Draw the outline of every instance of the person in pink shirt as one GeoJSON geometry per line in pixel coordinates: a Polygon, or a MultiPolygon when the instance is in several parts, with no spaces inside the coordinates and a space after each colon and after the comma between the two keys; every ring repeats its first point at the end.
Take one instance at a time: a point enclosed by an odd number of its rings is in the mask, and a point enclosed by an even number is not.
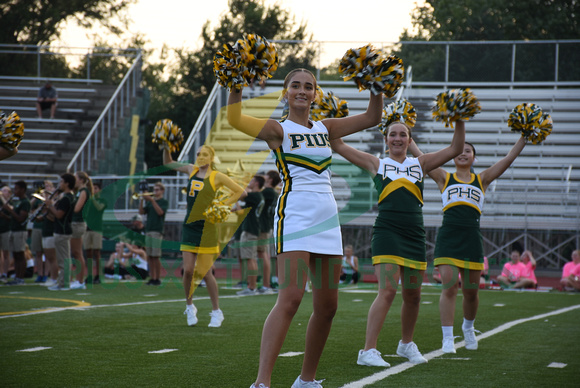
{"type": "Polygon", "coordinates": [[[502,272],[497,278],[498,283],[503,287],[508,288],[523,288],[533,284],[531,280],[522,276],[528,273],[526,267],[521,261],[521,253],[518,249],[513,249],[510,257],[512,261],[505,263],[502,272]]]}
{"type": "Polygon", "coordinates": [[[562,290],[566,290],[579,289],[572,284],[575,280],[574,276],[578,277],[580,270],[580,250],[577,249],[573,251],[571,256],[572,260],[564,265],[562,273],[562,277],[560,283],[562,290]]]}
{"type": "Polygon", "coordinates": [[[536,265],[536,261],[532,254],[530,250],[525,250],[521,256],[521,261],[526,267],[526,271],[522,276],[522,277],[530,280],[534,283],[525,287],[529,288],[537,288],[537,279],[535,273],[536,265]]]}

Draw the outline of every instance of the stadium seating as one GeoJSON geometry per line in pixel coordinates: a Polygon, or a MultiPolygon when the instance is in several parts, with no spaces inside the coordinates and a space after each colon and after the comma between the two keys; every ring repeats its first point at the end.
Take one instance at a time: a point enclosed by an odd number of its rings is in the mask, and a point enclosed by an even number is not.
{"type": "MultiPolygon", "coordinates": [[[[467,140],[475,145],[477,152],[476,173],[489,167],[507,154],[519,136],[506,125],[509,114],[515,106],[523,102],[536,103],[554,120],[554,132],[540,145],[529,144],[511,167],[487,190],[485,209],[486,219],[495,226],[540,228],[552,226],[572,230],[577,227],[580,183],[580,89],[527,89],[471,88],[482,104],[482,112],[467,123],[467,140]]],[[[335,155],[332,168],[335,195],[343,215],[351,218],[359,216],[356,222],[372,223],[376,212],[376,194],[369,176],[346,163],[340,155],[335,155]]],[[[248,171],[257,172],[275,168],[274,158],[254,154],[259,151],[268,151],[265,143],[251,138],[231,128],[222,110],[208,140],[214,146],[219,157],[228,166],[241,159],[248,171]]],[[[412,134],[423,152],[432,152],[447,146],[452,138],[453,130],[432,119],[430,110],[433,99],[444,89],[424,88],[407,88],[402,95],[416,107],[419,116],[412,134]]],[[[283,105],[277,101],[281,86],[274,81],[269,83],[261,98],[244,97],[244,113],[257,117],[278,119],[282,115],[283,105]]],[[[351,115],[363,112],[368,105],[368,92],[360,92],[350,83],[320,82],[325,92],[332,91],[340,98],[347,100],[351,115]]],[[[383,137],[375,127],[345,138],[346,142],[356,148],[377,155],[383,152],[383,137]]],[[[425,226],[439,226],[441,221],[441,201],[436,185],[429,179],[425,181],[425,226]]],[[[454,168],[450,161],[445,167],[450,170],[454,168]]]]}

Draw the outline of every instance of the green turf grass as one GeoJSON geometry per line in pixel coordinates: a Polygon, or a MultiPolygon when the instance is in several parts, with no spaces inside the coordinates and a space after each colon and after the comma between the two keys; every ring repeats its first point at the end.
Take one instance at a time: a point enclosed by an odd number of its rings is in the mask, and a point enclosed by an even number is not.
{"type": "MultiPolygon", "coordinates": [[[[221,328],[208,328],[211,305],[204,287],[195,292],[199,321],[197,327],[188,327],[183,312],[185,305],[179,279],[169,279],[160,287],[145,286],[142,282],[108,282],[88,290],[51,292],[38,285],[0,287],[0,355],[3,387],[182,387],[249,387],[256,377],[262,324],[276,300],[276,295],[235,298],[235,290],[220,290],[220,304],[226,318],[221,328]],[[13,317],[13,312],[31,312],[76,305],[85,302],[89,307],[13,317]],[[19,352],[19,350],[46,346],[52,349],[33,352],[19,352]],[[165,354],[149,354],[162,349],[179,349],[165,354]]],[[[540,386],[576,387],[580,360],[576,343],[580,335],[580,308],[562,314],[521,324],[482,340],[477,352],[459,348],[456,355],[444,355],[370,385],[374,387],[512,387],[521,385],[540,386]],[[565,369],[547,368],[551,362],[566,363],[565,369]]],[[[341,288],[338,311],[316,377],[324,380],[324,388],[339,387],[388,369],[356,366],[357,352],[363,347],[367,313],[376,293],[349,293],[346,289],[375,291],[376,284],[365,284],[358,287],[341,288]]],[[[480,294],[480,307],[475,327],[484,333],[505,323],[546,313],[570,306],[580,305],[580,294],[492,291],[482,290],[480,294]]],[[[440,288],[424,286],[421,308],[414,339],[424,354],[440,349],[441,340],[438,304],[440,288]]],[[[401,298],[398,294],[380,335],[378,348],[393,368],[406,360],[394,356],[400,335],[400,312],[401,298]]],[[[306,328],[312,307],[312,293],[306,294],[285,341],[282,352],[303,352],[306,328]]],[[[271,387],[289,387],[300,372],[302,356],[279,357],[274,370],[271,387]]],[[[461,335],[461,297],[458,296],[454,335],[461,335]]]]}

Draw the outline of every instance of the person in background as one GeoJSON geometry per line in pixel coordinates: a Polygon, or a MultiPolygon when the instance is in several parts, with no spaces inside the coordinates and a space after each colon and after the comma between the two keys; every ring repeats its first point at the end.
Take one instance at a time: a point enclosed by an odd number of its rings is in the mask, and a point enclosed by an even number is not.
{"type": "Polygon", "coordinates": [[[350,243],[344,247],[344,255],[342,261],[341,272],[340,279],[342,283],[350,284],[351,283],[356,284],[359,280],[359,268],[358,257],[353,254],[353,247],[350,243]]]}
{"type": "MultiPolygon", "coordinates": [[[[211,269],[216,258],[220,251],[219,240],[216,224],[208,221],[205,214],[215,198],[218,190],[223,187],[228,189],[232,193],[229,197],[221,200],[223,205],[229,206],[236,202],[245,193],[244,189],[223,173],[216,170],[215,163],[216,158],[215,151],[211,146],[203,145],[198,149],[195,164],[180,164],[172,168],[188,175],[187,194],[187,208],[182,230],[181,244],[180,248],[183,258],[183,283],[186,299],[186,308],[184,312],[186,316],[188,326],[195,326],[198,322],[197,309],[193,303],[193,294],[203,278],[206,284],[212,306],[208,327],[216,328],[221,327],[225,317],[219,306],[219,291],[216,280],[211,269]]],[[[175,165],[167,147],[163,152],[163,160],[165,165],[175,165]]]]}
{"type": "Polygon", "coordinates": [[[70,242],[72,235],[72,216],[74,209],[74,197],[73,192],[76,182],[75,174],[66,173],[61,175],[58,188],[61,192],[60,196],[57,200],[48,198],[46,201],[46,205],[50,213],[55,217],[54,230],[54,239],[57,262],[59,270],[57,281],[55,285],[48,287],[48,290],[55,291],[70,290],[71,254],[71,247],[70,242]]]}
{"type": "Polygon", "coordinates": [[[147,255],[149,259],[149,264],[150,280],[145,284],[156,286],[161,284],[160,276],[161,270],[161,264],[160,259],[162,252],[162,247],[165,218],[169,203],[164,197],[165,187],[161,182],[154,183],[153,196],[145,195],[141,197],[139,208],[139,214],[147,214],[145,243],[147,255]]]}
{"type": "Polygon", "coordinates": [[[10,244],[14,260],[15,276],[14,280],[7,283],[9,285],[17,285],[24,284],[24,278],[26,271],[27,264],[25,256],[25,250],[27,246],[26,242],[28,235],[26,227],[26,221],[31,208],[30,202],[26,195],[27,186],[25,181],[16,181],[13,191],[15,200],[14,205],[8,204],[3,204],[3,209],[7,211],[11,218],[10,225],[10,244]]]}
{"type": "Polygon", "coordinates": [[[574,290],[573,282],[572,281],[574,277],[570,278],[576,267],[580,267],[580,250],[577,249],[571,252],[571,258],[572,260],[564,265],[562,271],[562,276],[560,282],[560,286],[563,291],[569,291],[574,290]]]}
{"type": "Polygon", "coordinates": [[[521,261],[521,257],[522,251],[518,248],[513,248],[509,258],[512,260],[504,264],[501,274],[497,278],[497,282],[504,288],[524,288],[532,285],[533,281],[525,277],[528,271],[525,265],[521,261]]]}
{"type": "MultiPolygon", "coordinates": [[[[44,211],[40,213],[37,217],[41,222],[42,226],[42,243],[43,253],[45,260],[45,265],[48,269],[48,278],[43,285],[49,287],[57,285],[58,272],[59,272],[56,254],[54,234],[54,224],[55,218],[53,214],[49,212],[45,205],[44,211]]],[[[53,198],[56,198],[58,193],[55,193],[55,187],[51,181],[46,180],[44,183],[45,191],[48,193],[54,193],[53,198]]],[[[52,196],[47,194],[49,199],[52,196]]]]}
{"type": "MultiPolygon", "coordinates": [[[[48,263],[43,262],[42,230],[42,220],[38,218],[32,220],[32,229],[30,235],[30,249],[34,257],[35,265],[34,265],[37,276],[34,283],[43,283],[47,281],[48,267],[48,263]]],[[[43,206],[43,201],[33,195],[30,201],[31,207],[31,212],[35,212],[39,207],[43,206]]],[[[39,193],[44,193],[45,197],[49,195],[45,189],[39,193]]],[[[41,186],[39,187],[43,188],[45,187],[41,186]]]]}
{"type": "Polygon", "coordinates": [[[259,291],[263,294],[269,294],[273,293],[271,281],[271,257],[270,253],[273,246],[273,228],[274,216],[277,199],[279,195],[275,188],[280,182],[280,176],[277,170],[271,170],[266,173],[264,187],[262,191],[262,195],[264,199],[264,208],[260,214],[259,223],[260,221],[260,229],[259,244],[257,248],[258,256],[263,261],[263,286],[259,291]]]}
{"type": "Polygon", "coordinates": [[[247,214],[241,226],[242,232],[240,240],[241,248],[241,258],[243,262],[247,263],[247,288],[237,292],[239,296],[250,295],[255,295],[257,292],[257,281],[258,267],[257,263],[258,251],[257,251],[260,232],[260,216],[264,208],[264,199],[261,191],[265,181],[263,176],[257,175],[251,179],[246,189],[247,196],[233,207],[232,211],[240,212],[244,209],[248,209],[247,214]]]}
{"type": "Polygon", "coordinates": [[[521,256],[521,262],[526,266],[526,272],[523,276],[531,281],[531,283],[525,287],[528,288],[537,288],[537,279],[535,274],[535,270],[537,265],[536,261],[533,255],[530,250],[525,250],[521,256]]]}
{"type": "Polygon", "coordinates": [[[56,88],[54,88],[51,81],[47,80],[44,86],[39,89],[36,104],[36,109],[38,118],[42,119],[42,111],[46,109],[50,109],[50,118],[54,120],[56,111],[58,98],[58,94],[56,88]]]}
{"type": "Polygon", "coordinates": [[[10,263],[11,254],[10,253],[10,222],[11,218],[9,212],[3,208],[3,204],[8,204],[12,198],[12,191],[8,185],[6,185],[1,188],[0,199],[0,220],[0,281],[7,281],[8,268],[10,263]]]}
{"type": "Polygon", "coordinates": [[[108,203],[101,197],[101,183],[95,182],[93,185],[93,194],[89,199],[87,205],[84,209],[84,216],[87,226],[87,230],[83,238],[83,244],[86,251],[88,275],[87,282],[94,284],[100,284],[101,262],[101,252],[103,245],[103,215],[108,203]],[[93,275],[93,260],[96,268],[96,275],[93,275]]]}
{"type": "Polygon", "coordinates": [[[76,195],[73,211],[71,224],[72,230],[72,234],[70,242],[72,256],[75,261],[77,274],[75,280],[70,283],[70,289],[86,289],[85,279],[88,272],[85,259],[83,252],[83,238],[87,229],[87,225],[84,219],[83,210],[89,199],[93,194],[93,185],[89,175],[82,171],[77,171],[75,175],[76,183],[75,189],[76,195]]]}

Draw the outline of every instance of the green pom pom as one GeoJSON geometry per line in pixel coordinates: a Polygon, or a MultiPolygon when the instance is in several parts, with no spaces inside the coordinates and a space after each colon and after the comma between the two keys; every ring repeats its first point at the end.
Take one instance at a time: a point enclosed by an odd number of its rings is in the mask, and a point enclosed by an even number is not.
{"type": "Polygon", "coordinates": [[[467,121],[481,111],[481,106],[477,97],[473,94],[469,88],[464,89],[453,89],[440,93],[436,98],[432,111],[433,118],[437,121],[441,121],[444,122],[446,127],[453,126],[453,122],[460,120],[467,121]]]}
{"type": "Polygon", "coordinates": [[[394,122],[403,122],[411,128],[415,126],[417,115],[415,109],[409,101],[405,99],[402,99],[389,104],[383,109],[383,115],[381,123],[379,123],[379,129],[382,134],[386,136],[386,132],[389,125],[394,122]]]}

